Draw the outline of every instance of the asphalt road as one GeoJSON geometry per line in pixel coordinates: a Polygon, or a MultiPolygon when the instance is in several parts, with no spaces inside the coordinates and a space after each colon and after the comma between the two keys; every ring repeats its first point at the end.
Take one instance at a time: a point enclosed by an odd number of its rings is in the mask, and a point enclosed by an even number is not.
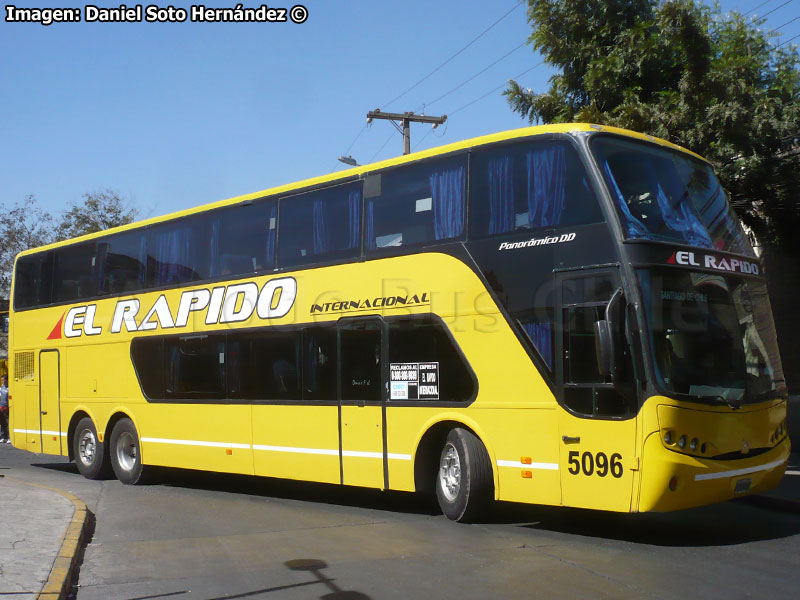
{"type": "Polygon", "coordinates": [[[74,592],[78,600],[213,599],[371,599],[596,598],[795,598],[800,588],[800,515],[778,512],[738,501],[666,515],[620,515],[578,510],[499,504],[485,524],[466,525],[449,522],[429,504],[414,496],[271,480],[180,471],[161,471],[151,485],[131,487],[113,480],[94,483],[79,476],[74,466],[59,459],[15,451],[4,454],[4,472],[68,491],[82,499],[95,516],[74,592]]]}

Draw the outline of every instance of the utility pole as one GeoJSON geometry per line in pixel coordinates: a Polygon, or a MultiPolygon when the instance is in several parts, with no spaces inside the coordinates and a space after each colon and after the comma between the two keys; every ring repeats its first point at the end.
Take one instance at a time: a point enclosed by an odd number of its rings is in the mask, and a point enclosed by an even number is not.
{"type": "Polygon", "coordinates": [[[434,129],[446,121],[447,116],[436,117],[421,115],[416,115],[412,112],[398,113],[383,113],[380,109],[376,109],[367,113],[367,122],[371,123],[373,119],[382,119],[391,121],[394,126],[402,133],[404,142],[404,155],[410,153],[410,122],[429,123],[433,124],[434,129]],[[402,122],[402,126],[397,123],[402,122]]]}

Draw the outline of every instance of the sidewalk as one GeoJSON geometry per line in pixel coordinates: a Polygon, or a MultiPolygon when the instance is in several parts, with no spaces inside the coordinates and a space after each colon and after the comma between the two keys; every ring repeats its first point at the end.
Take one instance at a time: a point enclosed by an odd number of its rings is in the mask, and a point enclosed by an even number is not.
{"type": "Polygon", "coordinates": [[[86,522],[86,507],[81,501],[65,492],[31,483],[9,476],[1,476],[0,481],[0,596],[5,600],[55,600],[65,597],[70,574],[79,551],[86,522]]]}

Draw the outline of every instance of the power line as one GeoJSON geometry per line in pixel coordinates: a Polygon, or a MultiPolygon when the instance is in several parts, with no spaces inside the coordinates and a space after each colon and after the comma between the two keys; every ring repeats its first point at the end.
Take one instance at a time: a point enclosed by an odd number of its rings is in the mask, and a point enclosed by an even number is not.
{"type": "Polygon", "coordinates": [[[782,42],[778,47],[782,47],[782,46],[787,44],[793,40],[799,37],[800,37],[800,34],[798,34],[782,42]]]}
{"type": "Polygon", "coordinates": [[[765,5],[768,4],[774,0],[765,0],[767,1],[763,2],[752,9],[751,9],[742,15],[742,16],[746,16],[751,13],[765,5]]]}
{"type": "Polygon", "coordinates": [[[392,139],[394,134],[392,133],[378,150],[373,155],[369,160],[368,163],[372,163],[375,159],[391,140],[392,139]]]}
{"type": "MultiPolygon", "coordinates": [[[[484,94],[470,102],[451,112],[450,115],[451,117],[472,105],[494,93],[502,88],[507,84],[508,79],[507,81],[491,90],[488,93],[484,94]]],[[[532,67],[513,77],[511,79],[517,79],[544,64],[543,60],[532,67]]]]}
{"type": "Polygon", "coordinates": [[[450,90],[431,101],[424,104],[424,106],[428,106],[443,99],[459,89],[479,76],[527,44],[527,41],[525,41],[490,64],[467,79],[450,90]]]}
{"type": "Polygon", "coordinates": [[[386,107],[403,97],[408,93],[440,70],[486,34],[507,17],[522,4],[522,0],[519,0],[509,11],[504,14],[492,24],[450,57],[433,70],[400,94],[388,102],[381,105],[382,107],[386,107]]]}
{"type": "Polygon", "coordinates": [[[789,24],[800,19],[800,15],[796,16],[798,17],[795,17],[772,30],[774,32],[776,32],[784,27],[789,24]]]}
{"type": "Polygon", "coordinates": [[[778,10],[783,7],[791,3],[794,0],[787,0],[787,1],[768,12],[760,16],[761,20],[762,19],[778,10]]]}

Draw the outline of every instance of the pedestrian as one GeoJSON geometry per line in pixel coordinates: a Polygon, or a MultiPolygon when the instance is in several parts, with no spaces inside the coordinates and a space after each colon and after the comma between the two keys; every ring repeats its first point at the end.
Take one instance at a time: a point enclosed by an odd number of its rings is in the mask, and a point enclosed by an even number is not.
{"type": "Polygon", "coordinates": [[[2,375],[0,389],[0,443],[10,443],[9,420],[9,401],[8,380],[7,375],[2,375]]]}

